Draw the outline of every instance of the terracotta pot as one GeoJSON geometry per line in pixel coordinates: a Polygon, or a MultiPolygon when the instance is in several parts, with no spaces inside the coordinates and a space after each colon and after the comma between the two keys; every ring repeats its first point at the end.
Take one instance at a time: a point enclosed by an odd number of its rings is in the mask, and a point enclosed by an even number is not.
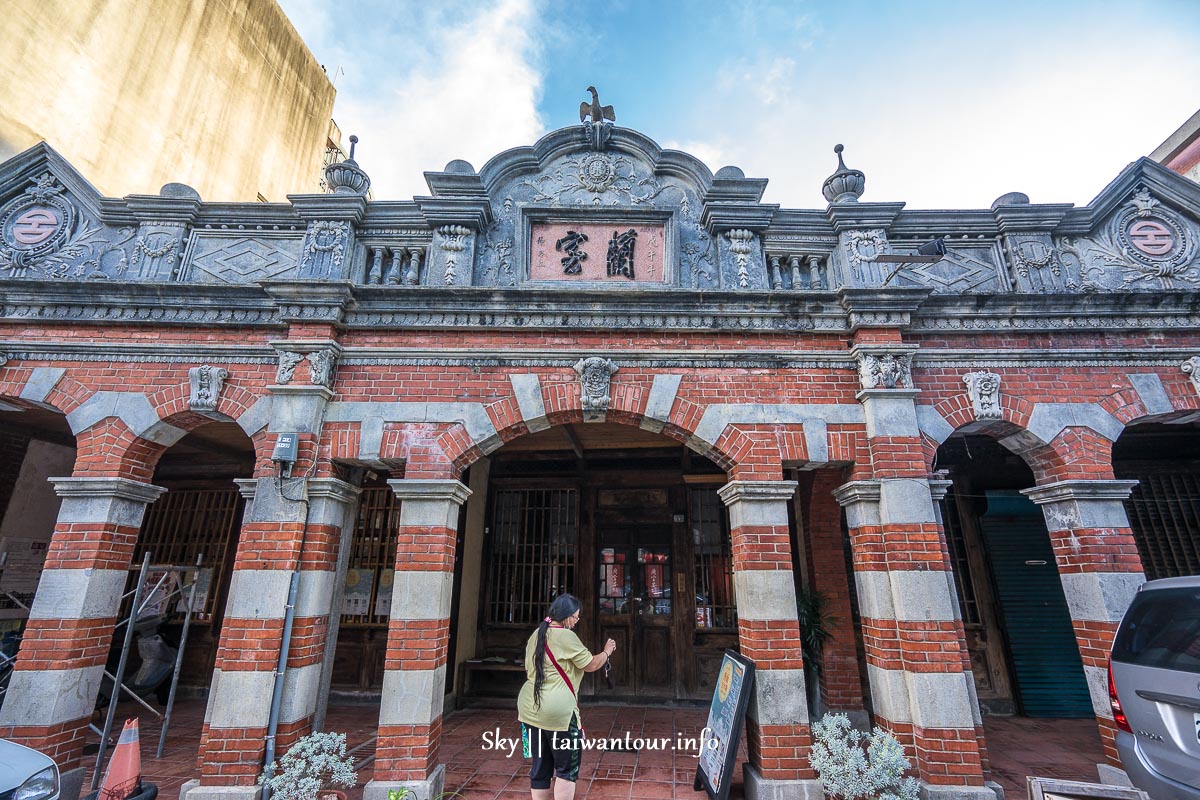
{"type": "Polygon", "coordinates": [[[317,793],[317,800],[347,800],[347,794],[345,791],[338,789],[323,789],[317,793]]]}

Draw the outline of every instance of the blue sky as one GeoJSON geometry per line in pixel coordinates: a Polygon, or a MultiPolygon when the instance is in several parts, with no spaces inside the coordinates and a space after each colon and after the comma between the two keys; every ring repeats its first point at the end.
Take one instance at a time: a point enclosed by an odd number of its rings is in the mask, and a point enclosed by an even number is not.
{"type": "Polygon", "coordinates": [[[427,193],[421,173],[462,157],[479,167],[492,155],[578,121],[577,110],[589,83],[598,86],[603,104],[615,105],[619,125],[638,129],[665,146],[688,150],[715,169],[730,163],[770,182],[764,200],[799,207],[824,207],[819,185],[835,166],[832,146],[844,142],[847,163],[867,173],[866,201],[906,201],[911,208],[984,207],[1005,191],[1025,191],[1036,202],[1087,202],[1130,161],[1151,151],[1200,107],[1200,2],[1185,0],[1134,2],[766,2],[693,0],[479,0],[459,2],[280,0],[281,5],[339,89],[334,115],[344,133],[360,135],[359,162],[371,173],[377,199],[396,199],[427,193]]]}

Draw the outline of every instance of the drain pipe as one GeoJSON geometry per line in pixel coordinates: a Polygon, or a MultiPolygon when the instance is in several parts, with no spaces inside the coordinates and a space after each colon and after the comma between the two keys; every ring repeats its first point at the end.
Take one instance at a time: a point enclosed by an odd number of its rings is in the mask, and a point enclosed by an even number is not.
{"type": "Polygon", "coordinates": [[[309,520],[309,502],[307,498],[289,498],[283,491],[281,478],[279,493],[281,498],[304,504],[305,512],[296,564],[290,579],[288,597],[286,602],[280,654],[275,673],[267,733],[265,741],[262,800],[269,800],[271,793],[269,782],[273,776],[276,751],[276,738],[279,725],[287,664],[301,574],[302,558],[309,520]]]}

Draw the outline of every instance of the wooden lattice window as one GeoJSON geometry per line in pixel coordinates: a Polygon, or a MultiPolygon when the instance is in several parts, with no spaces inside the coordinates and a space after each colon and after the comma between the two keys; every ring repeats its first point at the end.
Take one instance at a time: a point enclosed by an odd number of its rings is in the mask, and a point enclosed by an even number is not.
{"type": "MultiPolygon", "coordinates": [[[[218,582],[227,572],[235,551],[241,515],[241,496],[236,488],[223,489],[171,489],[148,508],[132,561],[134,567],[139,567],[146,552],[150,553],[152,566],[194,567],[198,556],[202,555],[193,621],[203,623],[212,621],[216,610],[218,582]]],[[[183,612],[178,596],[163,606],[170,620],[182,619],[183,612]]],[[[151,587],[157,583],[152,573],[151,587]]]]}
{"type": "Polygon", "coordinates": [[[972,582],[964,532],[961,522],[956,494],[952,489],[941,499],[943,526],[951,563],[953,576],[960,603],[964,624],[981,624],[976,596],[972,582]]]}
{"type": "Polygon", "coordinates": [[[389,618],[394,575],[400,504],[394,492],[389,486],[364,488],[361,492],[344,587],[341,624],[353,626],[386,625],[389,618]]]}
{"type": "Polygon", "coordinates": [[[488,578],[485,607],[485,620],[488,624],[529,626],[540,620],[548,604],[559,594],[575,585],[575,560],[579,512],[578,490],[571,488],[549,488],[545,489],[505,489],[494,492],[488,548],[488,578]]]}
{"type": "Polygon", "coordinates": [[[690,528],[693,536],[696,603],[696,627],[700,629],[734,629],[737,623],[736,606],[733,587],[731,543],[727,512],[715,488],[691,488],[689,494],[690,528]]]}
{"type": "Polygon", "coordinates": [[[1195,472],[1131,475],[1140,481],[1125,504],[1147,580],[1200,574],[1200,475],[1195,472]]]}

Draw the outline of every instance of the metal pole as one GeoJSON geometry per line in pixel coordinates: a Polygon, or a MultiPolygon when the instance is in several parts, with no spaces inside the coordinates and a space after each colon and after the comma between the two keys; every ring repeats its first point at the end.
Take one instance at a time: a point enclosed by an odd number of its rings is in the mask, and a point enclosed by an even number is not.
{"type": "Polygon", "coordinates": [[[188,595],[185,616],[169,691],[168,700],[163,718],[156,758],[162,758],[182,664],[194,602],[196,588],[199,578],[203,554],[198,554],[196,564],[196,571],[188,595]]]}
{"type": "Polygon", "coordinates": [[[127,629],[114,683],[91,782],[91,791],[98,789],[101,777],[101,772],[118,700],[120,695],[120,687],[123,680],[128,654],[132,642],[135,626],[132,621],[136,616],[146,573],[150,562],[151,553],[147,552],[144,557],[143,563],[139,573],[133,596],[130,623],[127,629]]]}

